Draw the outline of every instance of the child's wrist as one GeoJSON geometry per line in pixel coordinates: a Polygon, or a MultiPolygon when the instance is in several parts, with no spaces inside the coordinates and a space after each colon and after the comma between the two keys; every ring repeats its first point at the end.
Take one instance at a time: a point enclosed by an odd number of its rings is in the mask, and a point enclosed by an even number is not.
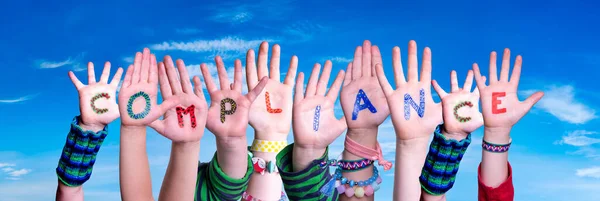
{"type": "Polygon", "coordinates": [[[488,142],[498,144],[506,144],[510,142],[510,132],[511,128],[495,127],[485,127],[484,130],[484,137],[483,139],[488,142]]]}
{"type": "Polygon", "coordinates": [[[255,139],[261,140],[274,141],[287,141],[287,139],[289,132],[284,133],[282,132],[266,131],[262,131],[256,130],[255,133],[255,139]]]}
{"type": "Polygon", "coordinates": [[[86,122],[84,118],[80,118],[78,125],[84,130],[88,130],[94,132],[98,132],[102,130],[106,125],[98,122],[86,122]]]}

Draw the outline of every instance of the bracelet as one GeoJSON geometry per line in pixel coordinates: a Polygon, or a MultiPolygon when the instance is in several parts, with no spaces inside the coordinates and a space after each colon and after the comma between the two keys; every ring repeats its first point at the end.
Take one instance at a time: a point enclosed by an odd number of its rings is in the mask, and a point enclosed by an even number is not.
{"type": "Polygon", "coordinates": [[[460,162],[463,156],[471,142],[470,134],[464,139],[460,141],[452,139],[447,139],[440,131],[442,125],[439,125],[436,129],[433,139],[430,145],[428,154],[419,179],[423,190],[432,195],[440,195],[445,193],[453,187],[460,162]]]}
{"type": "Polygon", "coordinates": [[[354,141],[346,135],[345,142],[345,150],[357,156],[364,158],[368,158],[374,160],[378,160],[378,165],[383,166],[385,171],[391,169],[392,165],[392,163],[388,161],[383,158],[383,154],[380,146],[378,142],[377,141],[376,148],[377,149],[371,149],[373,148],[366,147],[354,141]]]}
{"type": "Polygon", "coordinates": [[[366,196],[370,196],[374,194],[380,188],[379,184],[381,184],[382,180],[380,176],[376,167],[373,167],[373,176],[366,180],[360,181],[356,181],[348,179],[342,176],[342,172],[340,168],[336,169],[336,171],[333,177],[335,181],[335,186],[338,190],[338,194],[344,193],[348,197],[355,196],[359,198],[366,196]]]}
{"type": "Polygon", "coordinates": [[[278,170],[275,164],[276,164],[276,161],[270,161],[266,162],[264,159],[256,157],[253,157],[252,160],[254,171],[261,174],[262,175],[264,175],[265,172],[270,173],[276,173],[279,171],[278,170]]]}
{"type": "Polygon", "coordinates": [[[251,151],[264,152],[268,152],[277,153],[287,146],[287,141],[272,141],[255,139],[252,144],[252,145],[250,149],[251,151]]]}
{"type": "MultiPolygon", "coordinates": [[[[261,201],[263,200],[254,197],[245,191],[244,191],[242,195],[242,199],[246,201],[261,201]]],[[[281,198],[277,201],[288,201],[288,199],[285,193],[283,192],[281,192],[281,198]]]]}
{"type": "Polygon", "coordinates": [[[56,171],[59,180],[65,185],[72,187],[81,185],[87,181],[91,176],[91,175],[98,151],[108,133],[106,125],[103,130],[102,130],[95,133],[86,129],[85,132],[79,125],[79,115],[72,120],[71,128],[66,140],[56,171]]]}
{"type": "Polygon", "coordinates": [[[484,141],[486,140],[481,140],[483,141],[482,146],[483,150],[490,152],[497,153],[503,153],[508,151],[511,145],[512,141],[512,139],[510,139],[508,144],[495,144],[484,141]]]}
{"type": "Polygon", "coordinates": [[[332,159],[328,161],[324,161],[319,164],[322,166],[333,166],[340,167],[342,172],[353,172],[364,169],[370,166],[374,163],[374,161],[369,159],[349,160],[338,160],[332,159]]]}

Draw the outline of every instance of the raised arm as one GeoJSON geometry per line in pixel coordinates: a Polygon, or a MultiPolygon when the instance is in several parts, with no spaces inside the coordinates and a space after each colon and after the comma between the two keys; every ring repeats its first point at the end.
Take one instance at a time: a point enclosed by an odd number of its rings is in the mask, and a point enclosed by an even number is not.
{"type": "Polygon", "coordinates": [[[432,68],[431,59],[431,50],[427,47],[423,50],[421,73],[420,80],[418,75],[417,48],[415,41],[410,41],[408,45],[408,74],[407,79],[405,79],[400,58],[400,49],[394,46],[393,53],[393,62],[396,85],[396,90],[394,90],[387,80],[381,65],[377,66],[377,76],[390,107],[392,120],[396,134],[396,159],[397,165],[395,169],[394,190],[394,201],[410,201],[419,200],[421,192],[421,187],[419,181],[419,177],[424,164],[427,153],[427,147],[430,135],[435,129],[438,124],[442,122],[442,108],[440,104],[434,102],[431,95],[431,72],[432,68]]]}
{"type": "Polygon", "coordinates": [[[483,119],[482,115],[479,111],[479,92],[477,88],[472,92],[473,72],[469,69],[463,88],[459,87],[456,71],[453,70],[450,77],[451,90],[450,94],[443,90],[435,80],[431,81],[433,86],[442,101],[444,124],[439,126],[434,135],[420,179],[422,190],[422,200],[429,201],[446,200],[445,194],[453,187],[460,163],[461,159],[470,143],[471,142],[470,133],[474,131],[483,125],[483,119]]]}
{"type": "Polygon", "coordinates": [[[88,86],[81,83],[72,71],[68,73],[79,94],[79,98],[80,116],[75,117],[71,124],[71,128],[57,167],[58,184],[56,196],[56,201],[80,201],[84,200],[84,195],[82,186],[91,176],[96,156],[103,141],[108,133],[106,126],[120,116],[115,96],[117,87],[122,75],[123,69],[119,67],[109,84],[110,63],[106,62],[99,82],[96,81],[93,63],[88,62],[88,86]]]}
{"type": "Polygon", "coordinates": [[[510,136],[511,127],[518,122],[543,96],[543,92],[537,92],[532,95],[522,102],[518,100],[517,91],[520,77],[522,62],[522,57],[518,55],[514,64],[512,75],[509,82],[510,60],[510,50],[506,48],[503,55],[500,74],[500,79],[498,79],[497,72],[496,52],[490,53],[489,72],[489,78],[490,84],[486,86],[485,80],[481,74],[477,64],[473,65],[477,86],[481,95],[481,100],[484,123],[484,136],[482,145],[483,149],[482,154],[482,161],[480,165],[480,191],[479,200],[491,200],[493,195],[494,199],[505,200],[510,200],[514,199],[514,192],[510,175],[510,171],[508,161],[508,150],[512,142],[510,136]],[[490,195],[489,192],[501,187],[506,188],[502,191],[506,193],[490,195]]]}
{"type": "Polygon", "coordinates": [[[280,77],[280,49],[279,45],[273,45],[272,54],[270,60],[270,65],[267,64],[268,58],[268,43],[264,42],[260,45],[258,57],[258,62],[255,62],[253,49],[248,51],[246,65],[247,81],[248,89],[252,90],[256,87],[259,78],[268,77],[268,81],[264,90],[260,90],[256,101],[250,106],[250,113],[249,122],[255,131],[255,137],[251,150],[254,156],[253,161],[255,167],[259,167],[253,174],[248,185],[247,194],[257,199],[266,200],[277,200],[281,198],[281,191],[282,181],[280,175],[272,171],[276,162],[276,156],[279,151],[287,145],[287,137],[290,131],[292,118],[292,106],[293,102],[292,93],[297,66],[297,57],[293,56],[284,82],[282,83],[280,77]],[[261,163],[266,165],[271,163],[271,169],[262,170],[261,163]],[[275,144],[273,147],[263,146],[263,144],[275,144]]]}
{"type": "MultiPolygon", "coordinates": [[[[155,120],[150,126],[160,134],[172,141],[170,160],[165,175],[158,200],[167,201],[194,200],[197,174],[198,174],[198,160],[200,145],[200,141],[204,133],[208,110],[207,102],[204,96],[201,83],[191,84],[187,70],[183,61],[178,59],[176,63],[177,71],[170,56],[165,56],[163,62],[158,62],[158,76],[163,100],[174,98],[179,99],[179,105],[175,108],[169,109],[165,114],[163,119],[155,120]]],[[[200,80],[196,76],[193,80],[200,80]]]]}
{"type": "MultiPolygon", "coordinates": [[[[158,69],[155,55],[151,54],[149,48],[144,48],[143,53],[137,52],[133,64],[128,67],[119,95],[119,109],[121,116],[120,160],[119,165],[121,196],[124,201],[142,200],[146,201],[153,200],[152,190],[148,160],[146,149],[146,126],[155,121],[167,111],[179,104],[179,100],[175,97],[164,99],[161,105],[157,105],[158,81],[158,77],[157,73],[158,69]]],[[[164,127],[161,122],[153,123],[153,127],[164,127]]]]}

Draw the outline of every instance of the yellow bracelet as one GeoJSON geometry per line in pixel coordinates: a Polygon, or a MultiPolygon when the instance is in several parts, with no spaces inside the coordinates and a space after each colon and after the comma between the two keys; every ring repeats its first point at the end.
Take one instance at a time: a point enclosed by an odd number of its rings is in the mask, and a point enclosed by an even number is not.
{"type": "Polygon", "coordinates": [[[253,142],[250,150],[252,151],[265,152],[270,152],[277,153],[287,146],[287,141],[275,141],[261,140],[255,139],[253,142]]]}

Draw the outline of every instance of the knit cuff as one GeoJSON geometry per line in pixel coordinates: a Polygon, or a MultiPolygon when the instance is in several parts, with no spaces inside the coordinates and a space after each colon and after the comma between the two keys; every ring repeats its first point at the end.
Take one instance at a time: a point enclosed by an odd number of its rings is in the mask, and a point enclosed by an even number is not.
{"type": "Polygon", "coordinates": [[[322,193],[321,189],[331,181],[332,179],[328,166],[321,166],[320,163],[328,161],[328,147],[324,154],[319,158],[312,161],[305,169],[293,173],[293,163],[292,159],[293,153],[293,148],[294,144],[292,143],[279,152],[276,157],[277,161],[276,164],[283,182],[285,190],[290,201],[299,200],[337,200],[338,191],[334,188],[326,194],[322,193]]]}
{"type": "Polygon", "coordinates": [[[103,130],[94,133],[93,131],[85,130],[79,126],[80,116],[76,116],[71,123],[71,128],[66,140],[56,171],[58,178],[64,185],[71,186],[80,186],[90,178],[98,151],[108,133],[106,125],[103,130]]]}
{"type": "Polygon", "coordinates": [[[455,177],[458,171],[459,164],[471,141],[470,133],[465,139],[458,141],[451,139],[447,139],[444,135],[440,133],[440,127],[444,125],[439,125],[436,129],[424,166],[422,170],[422,173],[419,179],[423,190],[432,195],[440,195],[445,193],[452,188],[455,181],[455,177]]]}

